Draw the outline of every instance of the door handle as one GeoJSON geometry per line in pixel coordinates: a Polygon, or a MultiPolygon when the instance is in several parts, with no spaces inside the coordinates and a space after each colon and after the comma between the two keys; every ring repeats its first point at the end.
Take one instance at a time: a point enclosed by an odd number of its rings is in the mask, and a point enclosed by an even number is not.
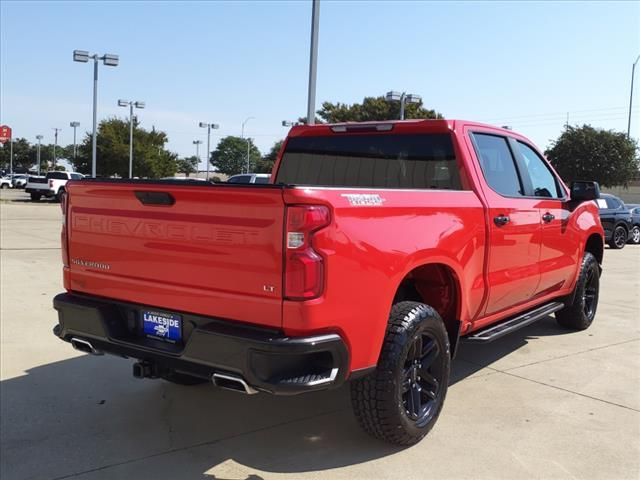
{"type": "Polygon", "coordinates": [[[542,219],[545,223],[549,223],[555,219],[555,218],[556,217],[548,212],[542,215],[542,219]]]}
{"type": "Polygon", "coordinates": [[[499,216],[494,217],[494,223],[498,226],[503,226],[507,224],[510,220],[508,216],[503,215],[499,215],[499,216]]]}

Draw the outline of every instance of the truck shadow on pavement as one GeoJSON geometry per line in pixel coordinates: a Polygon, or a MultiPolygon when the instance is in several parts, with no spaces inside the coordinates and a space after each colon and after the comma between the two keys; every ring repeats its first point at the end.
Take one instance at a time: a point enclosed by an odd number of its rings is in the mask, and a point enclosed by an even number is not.
{"type": "MultiPolygon", "coordinates": [[[[264,472],[297,473],[326,470],[363,463],[390,455],[403,450],[370,438],[360,430],[351,412],[348,386],[336,390],[291,397],[275,397],[264,394],[246,396],[205,386],[183,387],[162,381],[138,380],[131,377],[131,361],[117,358],[81,356],[41,365],[0,383],[1,472],[4,478],[77,478],[232,479],[260,480],[264,472]]],[[[547,318],[490,345],[463,344],[453,365],[451,386],[526,345],[533,338],[570,333],[557,326],[553,318],[547,318]]],[[[51,343],[60,342],[52,336],[51,343]]],[[[51,351],[60,352],[52,345],[51,351]]]]}

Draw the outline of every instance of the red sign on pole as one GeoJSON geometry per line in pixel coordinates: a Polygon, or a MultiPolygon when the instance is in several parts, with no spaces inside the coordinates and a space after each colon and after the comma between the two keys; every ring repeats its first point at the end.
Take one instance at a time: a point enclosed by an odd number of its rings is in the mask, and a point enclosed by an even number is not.
{"type": "Polygon", "coordinates": [[[0,144],[3,144],[11,140],[12,136],[12,131],[10,127],[5,125],[1,125],[0,128],[0,144]]]}

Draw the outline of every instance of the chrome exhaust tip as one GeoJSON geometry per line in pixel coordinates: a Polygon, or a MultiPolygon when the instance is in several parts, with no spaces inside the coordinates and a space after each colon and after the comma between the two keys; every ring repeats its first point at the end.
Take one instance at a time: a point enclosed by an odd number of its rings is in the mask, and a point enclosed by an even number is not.
{"type": "Polygon", "coordinates": [[[214,373],[211,378],[214,385],[221,388],[251,395],[258,393],[259,392],[247,384],[245,380],[238,376],[228,375],[226,374],[214,373]]]}
{"type": "Polygon", "coordinates": [[[103,355],[103,352],[94,348],[92,344],[87,340],[74,337],[69,341],[74,349],[79,351],[93,355],[103,355]]]}

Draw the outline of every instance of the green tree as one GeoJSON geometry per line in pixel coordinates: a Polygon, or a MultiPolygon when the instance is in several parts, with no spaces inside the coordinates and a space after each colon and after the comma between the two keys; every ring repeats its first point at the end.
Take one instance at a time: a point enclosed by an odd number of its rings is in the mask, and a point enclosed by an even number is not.
{"type": "Polygon", "coordinates": [[[211,157],[211,162],[218,172],[229,175],[237,174],[246,171],[247,157],[247,140],[249,143],[250,171],[253,172],[261,158],[261,154],[259,150],[253,143],[251,139],[245,139],[235,136],[228,136],[221,139],[211,157]]]}
{"type": "MultiPolygon", "coordinates": [[[[316,112],[322,121],[328,123],[353,122],[393,120],[398,119],[400,114],[400,102],[387,102],[384,96],[377,97],[365,97],[361,103],[348,104],[324,102],[321,109],[316,112]]],[[[434,110],[427,109],[423,107],[422,100],[418,103],[405,105],[405,119],[440,119],[445,117],[434,110]]]]}
{"type": "Polygon", "coordinates": [[[568,181],[575,180],[593,180],[599,182],[601,186],[609,187],[618,185],[627,186],[629,181],[637,176],[640,163],[638,156],[637,144],[634,140],[627,138],[625,133],[593,128],[588,124],[581,127],[568,126],[559,137],[545,153],[562,178],[568,181]]]}
{"type": "Polygon", "coordinates": [[[188,177],[192,173],[197,173],[198,169],[199,160],[197,156],[191,156],[189,157],[181,158],[177,160],[177,172],[183,173],[188,177]]]}
{"type": "Polygon", "coordinates": [[[279,152],[283,143],[283,139],[275,143],[270,150],[268,154],[262,157],[258,162],[256,166],[255,173],[271,173],[279,152]]]}
{"type": "MultiPolygon", "coordinates": [[[[30,168],[35,162],[35,157],[31,157],[32,147],[26,138],[16,138],[13,142],[13,168],[30,168]]],[[[11,147],[10,142],[7,142],[0,147],[0,168],[7,170],[10,168],[10,157],[11,147]]]]}
{"type": "MultiPolygon", "coordinates": [[[[168,139],[165,133],[154,128],[148,131],[140,127],[139,123],[135,120],[133,138],[133,177],[154,178],[174,175],[177,169],[177,155],[165,149],[168,139]]],[[[100,122],[97,134],[97,175],[102,176],[116,176],[127,177],[129,173],[129,121],[117,118],[111,118],[100,122]]],[[[92,142],[91,135],[87,133],[78,148],[77,158],[71,160],[76,170],[87,174],[91,172],[91,160],[92,142]]]]}

